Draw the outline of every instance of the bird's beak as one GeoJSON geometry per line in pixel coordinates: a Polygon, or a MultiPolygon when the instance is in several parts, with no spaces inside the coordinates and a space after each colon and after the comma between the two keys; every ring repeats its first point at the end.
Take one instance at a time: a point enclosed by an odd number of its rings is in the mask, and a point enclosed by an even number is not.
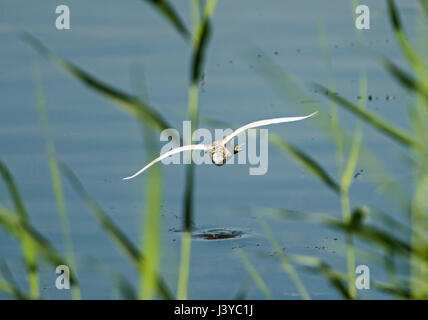
{"type": "Polygon", "coordinates": [[[243,150],[243,149],[239,147],[244,146],[244,144],[239,144],[241,145],[236,145],[234,148],[234,153],[237,153],[243,150]]]}

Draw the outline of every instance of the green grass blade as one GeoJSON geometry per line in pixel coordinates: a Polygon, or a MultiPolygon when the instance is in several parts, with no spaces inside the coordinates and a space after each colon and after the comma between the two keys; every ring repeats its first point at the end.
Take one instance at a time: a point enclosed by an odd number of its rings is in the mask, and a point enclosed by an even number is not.
{"type": "Polygon", "coordinates": [[[165,0],[141,0],[148,3],[152,5],[161,15],[165,17],[166,20],[174,26],[177,32],[187,40],[190,38],[190,34],[185,25],[182,21],[177,12],[169,2],[165,0]]]}
{"type": "MultiPolygon", "coordinates": [[[[199,114],[198,105],[199,96],[198,87],[198,81],[200,77],[203,66],[206,48],[210,34],[210,19],[214,11],[217,1],[215,0],[208,0],[205,5],[202,20],[197,19],[193,27],[192,42],[193,46],[189,92],[189,104],[188,111],[191,124],[191,130],[198,127],[198,118],[199,114]]],[[[187,282],[189,277],[190,267],[191,237],[191,230],[193,222],[193,207],[194,179],[195,171],[193,162],[186,168],[186,182],[183,206],[183,229],[181,253],[181,258],[178,283],[178,299],[187,299],[187,282]]],[[[193,12],[199,10],[199,4],[193,0],[193,12]]],[[[189,152],[190,158],[193,152],[189,152]]]]}
{"type": "Polygon", "coordinates": [[[18,213],[20,217],[25,222],[28,218],[27,210],[26,209],[19,192],[14,180],[12,176],[4,163],[0,160],[0,174],[5,184],[14,205],[15,209],[18,213]]]}
{"type": "Polygon", "coordinates": [[[420,78],[420,79],[425,86],[428,87],[428,75],[424,61],[421,58],[413,48],[410,42],[405,34],[398,11],[393,0],[387,0],[390,20],[395,32],[396,37],[401,48],[406,58],[420,78]]]}
{"type": "MultiPolygon", "coordinates": [[[[26,241],[31,242],[31,247],[35,249],[34,252],[36,251],[42,255],[52,266],[56,267],[59,265],[67,265],[67,263],[52,245],[38,232],[27,222],[23,222],[16,214],[16,213],[0,205],[0,224],[3,228],[20,241],[26,241]]],[[[70,282],[72,285],[77,284],[77,279],[72,269],[70,271],[70,282]]]]}
{"type": "MultiPolygon", "coordinates": [[[[320,102],[312,99],[314,98],[303,89],[296,79],[295,79],[280,66],[272,61],[269,56],[264,54],[264,60],[260,61],[251,58],[247,59],[254,65],[254,70],[263,77],[266,82],[271,85],[284,101],[289,105],[296,108],[300,112],[310,113],[320,109],[320,102]],[[301,101],[313,101],[313,102],[302,104],[301,101]]],[[[373,173],[367,177],[371,180],[378,186],[377,193],[384,197],[398,208],[403,210],[399,212],[408,212],[408,208],[410,204],[410,200],[402,186],[392,172],[387,169],[387,166],[374,152],[363,145],[360,149],[360,165],[365,167],[373,173]]],[[[318,127],[320,131],[333,141],[335,139],[331,129],[331,120],[326,112],[319,111],[316,117],[312,118],[312,122],[318,127]]],[[[352,139],[344,128],[341,126],[339,131],[342,136],[344,145],[352,145],[352,139]]]]}
{"type": "Polygon", "coordinates": [[[279,253],[279,257],[281,261],[284,271],[287,272],[300,294],[303,300],[310,300],[310,297],[300,278],[291,263],[286,255],[284,254],[282,249],[274,237],[272,232],[268,225],[264,220],[260,220],[264,231],[271,245],[275,251],[279,253]]]}
{"type": "Polygon", "coordinates": [[[324,214],[311,214],[300,211],[277,209],[264,210],[265,214],[275,216],[280,218],[319,224],[329,228],[332,228],[340,231],[344,233],[349,233],[358,237],[363,241],[373,244],[389,252],[393,251],[407,258],[412,253],[421,258],[423,258],[425,253],[418,251],[411,251],[411,245],[405,240],[400,239],[396,234],[379,228],[375,226],[363,223],[364,218],[367,214],[367,208],[357,208],[352,212],[351,219],[348,223],[324,214]]]}
{"type": "Polygon", "coordinates": [[[25,294],[25,292],[21,291],[19,288],[8,282],[0,278],[0,292],[4,292],[3,293],[20,300],[26,300],[31,299],[30,297],[25,294]]]}
{"type": "MultiPolygon", "coordinates": [[[[72,242],[71,232],[63,190],[54,144],[50,136],[49,131],[48,118],[40,71],[36,67],[34,77],[35,81],[37,101],[39,115],[45,136],[47,155],[51,178],[51,181],[54,193],[61,225],[64,241],[66,248],[66,256],[69,263],[67,265],[77,273],[72,242]]],[[[78,285],[75,285],[71,288],[73,299],[81,299],[80,289],[78,285]]]]}
{"type": "Polygon", "coordinates": [[[424,105],[427,106],[428,104],[428,88],[415,78],[407,72],[403,70],[387,58],[383,58],[381,61],[386,70],[403,86],[422,96],[424,99],[426,104],[424,105]]]}
{"type": "Polygon", "coordinates": [[[327,264],[318,258],[308,256],[298,255],[294,255],[290,256],[292,260],[304,266],[306,266],[315,270],[319,273],[323,275],[329,282],[343,297],[347,299],[352,299],[345,284],[347,277],[346,275],[333,269],[327,264]]]}
{"type": "Polygon", "coordinates": [[[20,289],[19,285],[16,281],[6,262],[1,260],[0,265],[0,273],[3,275],[4,279],[0,279],[0,291],[17,299],[23,300],[27,300],[31,298],[24,292],[20,289]]]}
{"type": "Polygon", "coordinates": [[[193,39],[193,54],[192,58],[191,75],[191,82],[196,84],[199,80],[201,75],[201,71],[203,66],[206,48],[211,34],[211,28],[210,19],[214,11],[217,1],[218,0],[208,0],[205,6],[202,21],[196,25],[195,24],[193,39]]]}
{"type": "Polygon", "coordinates": [[[428,0],[420,0],[420,2],[425,11],[427,17],[428,19],[428,0]]]}
{"type": "MultiPolygon", "coordinates": [[[[20,238],[22,255],[23,255],[26,266],[30,293],[29,296],[33,299],[38,299],[40,294],[39,289],[39,281],[37,259],[35,248],[32,241],[29,238],[26,233],[22,233],[20,238]]],[[[11,197],[20,220],[24,224],[28,224],[28,214],[13,178],[6,166],[0,161],[0,174],[4,181],[11,197]]]]}
{"type": "Polygon", "coordinates": [[[187,231],[182,233],[181,242],[181,257],[179,269],[179,273],[177,291],[177,299],[182,300],[186,300],[188,297],[188,282],[190,270],[190,266],[191,246],[192,237],[191,232],[187,231]]]}
{"type": "Polygon", "coordinates": [[[93,258],[88,258],[81,264],[84,264],[86,268],[93,272],[97,275],[100,276],[111,283],[117,290],[125,300],[137,300],[138,296],[133,286],[125,276],[99,261],[93,258]]]}
{"type": "MultiPolygon", "coordinates": [[[[354,174],[359,157],[360,149],[362,138],[362,128],[360,120],[357,124],[357,128],[352,141],[351,150],[348,159],[347,163],[343,172],[341,182],[341,186],[342,190],[348,193],[354,174]]],[[[362,75],[360,81],[360,91],[361,103],[360,108],[365,110],[365,106],[366,102],[365,98],[367,95],[367,79],[365,75],[362,75]]]]}
{"type": "MultiPolygon", "coordinates": [[[[341,192],[340,196],[341,200],[342,218],[345,223],[348,223],[351,218],[349,192],[350,187],[358,160],[362,136],[362,131],[361,120],[359,120],[357,124],[356,132],[353,138],[349,157],[346,165],[343,171],[341,181],[341,192]]],[[[346,233],[346,248],[348,284],[348,291],[350,298],[356,298],[357,294],[355,283],[355,265],[356,263],[355,248],[353,244],[352,233],[346,233]]],[[[362,73],[360,79],[360,95],[362,98],[360,108],[365,110],[365,98],[367,94],[367,80],[365,74],[362,73]]]]}
{"type": "Polygon", "coordinates": [[[159,130],[163,130],[169,128],[173,128],[154,108],[142,101],[137,97],[121,91],[105,83],[86,72],[70,62],[63,59],[51,51],[41,42],[37,38],[25,32],[22,36],[23,40],[29,44],[39,53],[55,63],[64,70],[81,82],[109,99],[126,111],[138,118],[142,123],[146,123],[151,126],[159,130]]]}
{"type": "Polygon", "coordinates": [[[241,284],[233,300],[245,300],[245,299],[250,288],[253,282],[251,277],[248,278],[248,279],[241,284]]]}
{"type": "Polygon", "coordinates": [[[271,142],[280,149],[290,154],[305,168],[316,177],[321,180],[324,184],[338,194],[340,191],[340,187],[320,165],[312,158],[308,155],[297,148],[298,147],[293,146],[284,140],[280,138],[274,134],[270,134],[269,137],[270,142],[271,142]]]}
{"type": "MultiPolygon", "coordinates": [[[[428,299],[428,243],[425,237],[417,232],[412,230],[411,239],[411,249],[412,253],[411,258],[411,278],[414,284],[411,288],[412,297],[415,299],[428,299]]],[[[425,170],[415,182],[415,191],[411,209],[412,211],[412,225],[420,227],[422,231],[424,231],[423,235],[426,235],[428,228],[428,202],[427,198],[428,182],[428,166],[425,165],[425,170]]]]}
{"type": "Polygon", "coordinates": [[[428,154],[428,149],[419,141],[414,139],[411,135],[392,125],[383,120],[372,113],[364,109],[360,108],[356,105],[348,100],[338,95],[334,95],[328,94],[329,92],[326,88],[320,85],[315,85],[316,88],[321,91],[329,98],[337,102],[341,106],[352,112],[354,114],[380,131],[385,134],[392,138],[396,141],[404,145],[409,147],[413,147],[418,150],[424,153],[424,154],[428,154]]]}
{"type": "MultiPolygon", "coordinates": [[[[339,112],[337,104],[335,101],[330,101],[331,104],[329,113],[331,118],[330,120],[331,134],[335,143],[336,147],[336,153],[337,159],[339,176],[343,173],[344,160],[344,143],[343,138],[340,131],[340,125],[339,112]]],[[[327,35],[326,35],[323,23],[321,21],[318,23],[319,35],[320,43],[329,79],[328,84],[329,90],[336,91],[333,72],[332,67],[331,55],[329,49],[327,35]]]]}
{"type": "MultiPolygon", "coordinates": [[[[60,164],[61,170],[78,194],[86,203],[102,226],[105,231],[125,254],[135,266],[139,270],[141,262],[144,258],[139,251],[120,228],[111,220],[100,206],[91,198],[70,168],[63,164],[60,164]]],[[[159,290],[159,295],[165,299],[171,299],[172,296],[163,279],[158,276],[157,279],[157,286],[159,290]]]]}
{"type": "MultiPolygon", "coordinates": [[[[139,298],[148,300],[152,298],[157,291],[157,272],[160,268],[161,236],[162,232],[161,223],[161,212],[160,208],[162,200],[162,182],[160,166],[157,163],[148,174],[146,189],[147,191],[145,201],[146,204],[141,239],[142,243],[141,247],[144,254],[144,260],[140,264],[140,289],[139,298]]],[[[148,161],[149,162],[156,158],[158,153],[158,144],[152,132],[148,132],[144,135],[146,138],[146,146],[148,146],[148,152],[150,155],[148,161]]]]}
{"type": "Polygon", "coordinates": [[[237,248],[237,251],[243,262],[249,274],[255,283],[265,296],[268,299],[273,299],[273,296],[271,292],[265,283],[262,278],[244,252],[241,248],[237,248]]]}

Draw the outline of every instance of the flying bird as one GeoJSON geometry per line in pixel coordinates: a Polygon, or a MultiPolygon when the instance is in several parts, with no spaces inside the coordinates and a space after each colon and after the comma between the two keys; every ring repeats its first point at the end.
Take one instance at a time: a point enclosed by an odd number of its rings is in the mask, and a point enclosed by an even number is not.
{"type": "Polygon", "coordinates": [[[235,137],[246,130],[258,127],[274,124],[298,121],[308,118],[316,114],[318,112],[315,112],[309,115],[298,117],[285,117],[256,121],[241,127],[229,135],[222,139],[215,141],[211,144],[197,144],[178,147],[167,152],[159,156],[133,175],[123,178],[123,180],[129,180],[139,175],[153,165],[158,162],[168,157],[177,153],[193,150],[201,150],[210,153],[212,162],[218,166],[222,166],[235,154],[241,151],[241,145],[234,145],[233,152],[225,146],[235,137]]]}

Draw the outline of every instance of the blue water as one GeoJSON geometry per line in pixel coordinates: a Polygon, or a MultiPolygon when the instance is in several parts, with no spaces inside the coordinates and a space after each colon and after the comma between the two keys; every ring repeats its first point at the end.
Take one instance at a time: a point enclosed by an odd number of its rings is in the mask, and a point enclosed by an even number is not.
{"type": "MultiPolygon", "coordinates": [[[[129,92],[135,92],[133,78],[145,79],[148,100],[175,127],[180,128],[187,115],[190,51],[187,45],[153,8],[141,1],[61,1],[71,9],[71,30],[59,31],[55,29],[55,1],[31,2],[21,0],[3,0],[0,15],[0,159],[6,163],[17,182],[35,227],[63,253],[64,247],[45,154],[45,144],[37,112],[33,74],[35,63],[41,69],[49,116],[50,127],[59,159],[71,167],[89,192],[135,243],[139,244],[146,176],[126,182],[120,179],[142,167],[146,160],[141,128],[136,120],[41,57],[17,36],[18,31],[28,31],[45,43],[51,49],[108,83],[129,92]]],[[[360,66],[366,64],[368,79],[368,93],[374,97],[366,107],[395,123],[407,128],[406,95],[373,59],[381,53],[402,64],[403,59],[393,37],[383,1],[365,1],[371,10],[371,30],[363,32],[365,44],[362,49],[358,47],[350,1],[273,1],[241,0],[237,1],[219,1],[213,21],[213,32],[204,69],[205,81],[200,96],[201,126],[213,129],[204,119],[216,119],[239,126],[258,119],[306,114],[295,102],[283,100],[253,68],[252,64],[261,63],[268,56],[302,83],[317,82],[328,85],[329,75],[319,41],[319,24],[324,26],[332,62],[336,91],[357,103],[360,66]],[[387,101],[387,94],[395,98],[387,101]]],[[[264,208],[280,208],[340,216],[340,199],[292,159],[271,145],[269,151],[269,170],[264,176],[250,176],[246,165],[215,166],[205,165],[196,167],[195,220],[196,228],[235,228],[246,233],[246,237],[220,241],[192,241],[189,298],[232,299],[250,278],[236,250],[242,247],[277,299],[299,299],[297,291],[274,255],[257,218],[264,208]]],[[[83,298],[108,299],[118,296],[110,281],[88,267],[89,260],[94,259],[127,277],[138,288],[138,278],[133,268],[104,232],[88,209],[68,184],[64,182],[66,198],[83,298]]],[[[279,219],[266,218],[285,253],[316,255],[335,268],[346,271],[343,234],[316,226],[279,219]]],[[[180,254],[180,234],[169,229],[180,229],[185,166],[172,165],[161,167],[164,181],[162,274],[175,292],[180,254]]],[[[334,144],[310,120],[292,124],[278,125],[268,129],[312,155],[333,176],[337,178],[337,165],[334,144]]],[[[370,181],[371,171],[358,165],[357,170],[366,169],[354,182],[351,191],[352,205],[366,203],[385,209],[389,208],[370,181]]],[[[18,243],[0,227],[0,256],[9,266],[18,282],[26,288],[25,272],[18,243]]],[[[298,267],[298,272],[312,298],[332,299],[340,297],[321,276],[298,267]]],[[[403,150],[366,125],[364,129],[364,143],[386,159],[403,150]]],[[[70,292],[55,290],[55,270],[45,263],[42,267],[42,297],[51,299],[70,298],[70,292]]],[[[402,16],[410,35],[414,29],[417,1],[402,1],[402,16]]],[[[330,111],[323,95],[308,91],[314,101],[313,110],[330,111]]],[[[190,20],[190,1],[181,1],[174,5],[189,26],[190,20]]],[[[353,129],[356,121],[349,113],[341,112],[344,127],[353,129]]],[[[264,298],[262,292],[251,283],[246,298],[264,298]]],[[[0,183],[0,203],[12,207],[4,186],[0,183]]],[[[362,298],[383,298],[383,294],[370,290],[359,293],[362,298]]],[[[384,281],[385,273],[372,265],[372,278],[384,281]]],[[[387,165],[393,170],[401,170],[402,163],[390,160],[387,165]]],[[[357,264],[368,263],[357,257],[357,264]]],[[[406,171],[400,178],[406,183],[406,171]]]]}

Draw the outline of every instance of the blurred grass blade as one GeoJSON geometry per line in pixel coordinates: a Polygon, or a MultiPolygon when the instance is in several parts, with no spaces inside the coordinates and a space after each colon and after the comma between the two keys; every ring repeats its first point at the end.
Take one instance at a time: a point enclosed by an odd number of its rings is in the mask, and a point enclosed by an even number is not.
{"type": "Polygon", "coordinates": [[[420,0],[420,2],[425,11],[427,19],[428,17],[428,0],[420,0]]]}
{"type": "Polygon", "coordinates": [[[425,154],[428,154],[428,149],[422,144],[417,140],[415,140],[412,136],[398,128],[394,126],[389,124],[373,114],[368,111],[361,108],[354,104],[348,100],[338,95],[333,94],[329,94],[329,91],[325,87],[316,84],[315,87],[322,91],[329,98],[335,101],[340,105],[353,113],[363,120],[382,132],[387,135],[391,137],[395,140],[406,146],[413,147],[417,149],[425,154]]]}
{"type": "MultiPolygon", "coordinates": [[[[347,199],[348,198],[347,194],[349,190],[359,158],[360,149],[362,138],[362,125],[361,121],[358,121],[356,131],[352,140],[351,148],[347,163],[344,170],[342,175],[341,182],[342,195],[346,194],[347,199]]],[[[367,77],[364,71],[360,77],[360,94],[361,100],[359,108],[365,110],[366,108],[367,84],[367,77]]]]}
{"type": "MultiPolygon", "coordinates": [[[[351,148],[349,157],[342,174],[341,181],[341,191],[340,195],[342,214],[342,220],[347,224],[351,218],[349,192],[356,166],[358,162],[361,142],[362,138],[362,124],[360,119],[358,119],[356,131],[352,140],[351,148]]],[[[346,235],[346,249],[347,265],[348,287],[348,293],[351,298],[355,299],[357,296],[357,289],[355,285],[355,277],[356,279],[355,271],[356,263],[355,248],[353,242],[352,233],[348,232],[346,235]]],[[[360,96],[362,97],[359,108],[364,110],[366,102],[365,98],[367,94],[367,80],[364,70],[360,77],[360,96]]]]}
{"type": "Polygon", "coordinates": [[[304,266],[314,269],[325,277],[329,282],[343,297],[347,299],[352,299],[349,295],[348,290],[345,284],[347,277],[346,275],[333,269],[327,264],[318,258],[307,256],[297,255],[290,256],[292,260],[304,266]]]}
{"type": "Polygon", "coordinates": [[[382,58],[381,62],[385,68],[395,79],[405,87],[421,95],[425,100],[428,104],[428,89],[421,83],[411,75],[399,67],[387,58],[382,58]]]}
{"type": "Polygon", "coordinates": [[[411,299],[411,293],[408,286],[406,285],[388,284],[375,281],[372,285],[378,290],[386,293],[395,295],[399,298],[404,299],[411,299]]]}
{"type": "Polygon", "coordinates": [[[182,233],[181,242],[181,257],[180,261],[178,281],[177,290],[177,300],[186,300],[188,297],[188,282],[190,270],[190,264],[191,246],[192,236],[190,231],[186,231],[182,233]]]}
{"type": "Polygon", "coordinates": [[[25,32],[22,36],[23,40],[29,44],[42,55],[54,62],[63,69],[73,76],[78,80],[111,100],[122,108],[136,117],[143,123],[145,123],[159,130],[163,130],[169,128],[173,128],[156,110],[142,101],[137,97],[121,91],[97,79],[88,73],[79,68],[75,65],[63,59],[51,51],[41,42],[37,38],[25,32]]]}
{"type": "Polygon", "coordinates": [[[268,225],[264,220],[260,220],[263,229],[271,245],[275,251],[279,253],[279,257],[281,261],[284,271],[287,272],[300,294],[303,300],[307,300],[311,299],[301,280],[288,258],[283,252],[283,251],[274,237],[272,232],[268,225]]]}
{"type": "Polygon", "coordinates": [[[162,15],[166,18],[166,20],[174,26],[177,32],[187,40],[190,38],[190,34],[185,25],[182,21],[177,12],[169,2],[165,0],[141,0],[148,3],[152,5],[162,15]]]}
{"type": "Polygon", "coordinates": [[[6,262],[1,260],[0,265],[0,273],[3,275],[4,279],[0,279],[0,291],[17,299],[24,300],[30,299],[30,297],[26,295],[26,293],[21,290],[18,283],[16,281],[6,262]]]}
{"type": "MultiPolygon", "coordinates": [[[[210,19],[214,11],[217,0],[208,0],[205,4],[202,20],[198,19],[194,20],[195,25],[193,26],[192,41],[193,49],[192,54],[191,71],[189,91],[189,104],[188,108],[189,118],[191,122],[191,132],[198,127],[198,118],[199,114],[198,105],[199,98],[198,85],[198,81],[200,77],[204,61],[206,47],[209,39],[211,28],[210,23],[210,19]]],[[[193,222],[193,212],[194,180],[195,170],[193,161],[186,169],[186,181],[183,206],[183,230],[181,246],[181,260],[179,270],[179,275],[177,291],[177,295],[178,299],[187,299],[187,284],[189,276],[190,266],[191,240],[191,230],[193,222]]],[[[196,1],[192,1],[192,12],[199,11],[199,5],[196,1]]],[[[192,157],[192,152],[184,153],[183,157],[188,156],[192,157]]]]}
{"type": "MultiPolygon", "coordinates": [[[[271,60],[268,55],[263,55],[264,59],[261,61],[248,58],[250,62],[254,65],[254,70],[261,75],[284,100],[289,105],[296,108],[299,111],[303,110],[306,113],[310,113],[315,110],[319,110],[317,117],[312,118],[312,123],[318,126],[321,132],[334,141],[336,139],[331,129],[331,120],[328,113],[320,111],[320,102],[312,99],[311,95],[301,88],[303,86],[279,65],[271,60]],[[311,101],[308,103],[300,103],[303,101],[311,101]]],[[[360,151],[360,163],[371,171],[369,178],[379,186],[378,191],[380,195],[384,196],[387,200],[391,202],[407,214],[410,201],[402,185],[379,157],[365,146],[361,146],[360,151]]],[[[342,137],[344,145],[352,145],[352,138],[343,127],[339,127],[338,131],[342,137]]]]}
{"type": "MultiPolygon", "coordinates": [[[[26,266],[30,293],[29,292],[30,299],[39,299],[39,280],[37,260],[36,252],[33,243],[26,233],[22,232],[20,239],[21,249],[26,266]]],[[[28,214],[13,178],[5,165],[4,165],[0,159],[0,174],[4,181],[7,189],[11,197],[21,223],[26,224],[28,223],[28,214]]]]}
{"type": "Polygon", "coordinates": [[[125,300],[137,300],[138,296],[133,286],[126,277],[112,269],[108,266],[102,263],[97,260],[92,258],[88,258],[84,263],[91,272],[92,270],[95,274],[104,278],[108,281],[112,283],[112,284],[122,296],[125,300]]]}
{"type": "Polygon", "coordinates": [[[394,234],[390,232],[382,230],[375,226],[363,223],[364,218],[367,214],[367,208],[361,207],[362,208],[357,208],[352,212],[351,219],[348,223],[345,222],[336,218],[321,214],[311,214],[300,211],[287,210],[281,209],[275,209],[263,210],[264,214],[292,220],[314,223],[338,230],[345,233],[350,233],[359,237],[362,241],[369,242],[377,246],[386,250],[395,252],[407,258],[412,253],[421,258],[423,258],[425,253],[418,251],[411,251],[411,247],[406,241],[399,238],[394,234]]]}
{"type": "MultiPolygon", "coordinates": [[[[39,69],[35,68],[34,75],[36,90],[37,102],[39,115],[45,136],[48,162],[51,176],[51,180],[56,202],[61,224],[64,241],[66,248],[66,256],[69,263],[69,268],[73,269],[76,274],[77,272],[72,241],[71,231],[68,216],[59,169],[55,151],[54,144],[50,136],[49,131],[48,118],[45,99],[42,84],[41,75],[39,69]]],[[[81,299],[80,289],[78,285],[75,285],[71,288],[73,299],[81,299]]]]}
{"type": "Polygon", "coordinates": [[[394,1],[392,0],[388,0],[388,7],[390,19],[395,32],[396,37],[401,48],[405,56],[415,71],[418,75],[425,86],[428,86],[428,75],[424,61],[421,58],[413,48],[410,42],[404,32],[402,24],[400,19],[399,14],[394,1]]]}
{"type": "MultiPolygon", "coordinates": [[[[414,284],[411,288],[413,299],[428,300],[428,243],[425,237],[421,236],[416,230],[412,230],[411,239],[411,249],[412,253],[411,258],[411,281],[412,279],[414,284]]],[[[424,233],[422,234],[426,235],[428,228],[428,201],[427,197],[428,183],[428,166],[425,164],[424,170],[415,182],[415,188],[411,211],[412,211],[412,225],[419,226],[424,233]]]]}
{"type": "Polygon", "coordinates": [[[214,11],[217,1],[218,0],[208,0],[205,6],[203,15],[202,20],[199,24],[195,25],[193,37],[193,51],[192,62],[191,71],[192,69],[191,78],[191,83],[196,84],[200,78],[204,60],[206,48],[211,34],[211,28],[210,19],[214,11]]]}
{"type": "Polygon", "coordinates": [[[253,282],[251,277],[248,278],[248,279],[241,284],[233,300],[245,300],[245,299],[250,288],[253,282]]]}
{"type": "Polygon", "coordinates": [[[280,138],[276,135],[271,133],[269,136],[269,140],[276,146],[282,150],[289,153],[291,155],[305,168],[324,183],[324,184],[338,194],[340,191],[340,187],[329,175],[317,162],[308,155],[303,152],[297,148],[288,143],[284,140],[280,138]]]}
{"type": "MultiPolygon", "coordinates": [[[[161,224],[161,215],[160,208],[162,200],[162,182],[160,166],[158,163],[148,174],[145,199],[144,222],[142,228],[141,241],[141,245],[144,255],[144,260],[140,264],[140,289],[139,298],[150,300],[158,290],[157,287],[157,270],[160,270],[161,242],[162,229],[161,224]]],[[[158,156],[158,144],[154,132],[149,132],[147,128],[144,135],[149,156],[148,163],[158,156]]]]}
{"type": "Polygon", "coordinates": [[[260,275],[259,274],[244,252],[241,248],[237,248],[237,251],[243,262],[249,274],[252,278],[254,282],[259,288],[268,300],[269,299],[273,299],[273,298],[272,294],[260,275]]]}
{"type": "Polygon", "coordinates": [[[4,163],[0,160],[0,174],[5,184],[11,198],[13,202],[15,209],[18,213],[20,217],[24,222],[28,219],[28,215],[25,206],[19,193],[18,189],[12,176],[4,163]]]}
{"type": "MultiPolygon", "coordinates": [[[[336,146],[336,154],[339,174],[342,174],[343,170],[344,162],[344,143],[343,138],[340,132],[340,123],[339,112],[338,107],[335,101],[330,101],[330,109],[329,113],[330,117],[330,125],[331,135],[336,146]]],[[[334,78],[333,71],[332,60],[330,52],[329,47],[327,36],[325,32],[324,24],[320,20],[318,24],[320,45],[324,58],[329,80],[328,81],[328,86],[331,91],[336,91],[334,78]]]]}
{"type": "MultiPolygon", "coordinates": [[[[139,270],[141,262],[145,258],[140,255],[140,251],[135,247],[125,234],[106,214],[103,210],[88,194],[76,176],[69,167],[64,164],[60,164],[60,168],[73,187],[80,197],[84,200],[106,232],[125,254],[135,266],[139,270]]],[[[171,299],[171,295],[169,290],[163,280],[158,275],[157,280],[158,292],[161,297],[165,299],[171,299]]]]}
{"type": "Polygon", "coordinates": [[[3,293],[20,300],[28,300],[31,298],[28,296],[16,286],[0,278],[0,292],[4,292],[3,293]]]}
{"type": "MultiPolygon", "coordinates": [[[[41,235],[27,222],[23,222],[15,213],[0,205],[0,223],[7,231],[21,242],[25,240],[31,242],[32,248],[35,248],[34,253],[39,252],[50,264],[56,268],[59,265],[67,265],[67,263],[45,238],[41,235]]],[[[72,269],[70,271],[70,282],[72,285],[77,284],[77,279],[72,269]]]]}

